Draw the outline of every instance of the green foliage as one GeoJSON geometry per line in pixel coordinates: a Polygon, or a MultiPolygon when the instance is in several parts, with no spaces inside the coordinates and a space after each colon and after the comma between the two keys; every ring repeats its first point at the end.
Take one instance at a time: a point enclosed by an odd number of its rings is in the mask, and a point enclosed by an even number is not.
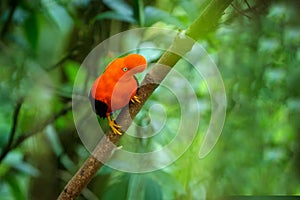
{"type": "Polygon", "coordinates": [[[27,184],[29,180],[29,177],[35,177],[39,175],[40,175],[39,170],[34,167],[30,164],[24,161],[23,160],[23,153],[19,151],[17,152],[13,152],[9,154],[5,160],[1,163],[0,170],[0,175],[1,179],[0,183],[2,190],[0,191],[3,197],[7,197],[7,199],[27,199],[27,184]]]}
{"type": "Polygon", "coordinates": [[[38,40],[38,32],[39,34],[38,28],[39,30],[38,23],[38,17],[33,13],[25,20],[24,25],[24,29],[26,38],[30,45],[32,49],[36,49],[38,40]]]}
{"type": "Polygon", "coordinates": [[[109,185],[103,196],[103,199],[137,199],[142,199],[146,200],[151,199],[158,200],[162,199],[162,192],[160,187],[157,182],[145,175],[126,174],[122,174],[115,178],[115,182],[109,185]]]}
{"type": "Polygon", "coordinates": [[[99,14],[95,17],[95,20],[109,19],[122,21],[130,23],[135,23],[136,21],[136,20],[133,16],[133,11],[131,7],[127,3],[122,0],[112,1],[107,1],[109,0],[102,2],[109,7],[112,11],[107,11],[103,13],[99,14]]]}
{"type": "Polygon", "coordinates": [[[164,23],[173,25],[178,28],[184,28],[183,23],[177,17],[173,16],[166,12],[160,9],[155,7],[149,6],[144,7],[143,2],[144,1],[138,0],[133,1],[133,7],[123,1],[120,0],[116,1],[103,1],[113,11],[107,11],[96,16],[94,20],[99,20],[108,19],[121,21],[129,23],[136,24],[141,27],[149,27],[156,23],[160,22],[164,22],[164,23]]]}
{"type": "MultiPolygon", "coordinates": [[[[174,163],[166,168],[151,173],[139,174],[123,173],[105,166],[101,169],[79,199],[216,199],[229,195],[299,195],[300,131],[300,92],[299,88],[300,80],[300,31],[298,5],[298,1],[271,1],[267,4],[263,1],[236,1],[227,10],[215,32],[208,35],[205,41],[199,41],[215,61],[223,78],[227,94],[228,106],[226,122],[221,137],[212,152],[202,160],[198,159],[198,152],[210,119],[210,97],[204,80],[196,76],[196,72],[188,62],[180,61],[174,68],[188,79],[197,96],[198,105],[201,111],[201,121],[197,136],[186,152],[174,163]]],[[[52,199],[56,197],[68,181],[90,154],[82,144],[75,128],[72,113],[70,108],[72,93],[86,97],[92,79],[101,72],[87,71],[77,74],[83,59],[97,44],[115,33],[138,27],[154,27],[171,28],[175,30],[184,29],[202,12],[210,1],[181,1],[167,0],[150,2],[141,0],[127,1],[120,0],[103,2],[86,0],[58,1],[31,1],[19,0],[14,10],[11,1],[1,1],[0,21],[1,25],[0,62],[0,156],[9,140],[12,127],[17,127],[10,150],[0,163],[0,199],[38,199],[44,194],[43,199],[52,199]],[[18,116],[18,124],[13,124],[13,111],[21,98],[25,98],[18,116]],[[83,83],[83,88],[72,88],[76,77],[83,83]],[[63,109],[69,109],[66,113],[60,114],[63,109]],[[9,12],[14,12],[9,20],[9,12]]],[[[182,114],[176,98],[165,88],[161,87],[156,90],[135,119],[135,123],[147,128],[141,129],[133,128],[129,130],[133,135],[150,134],[155,130],[159,133],[147,139],[136,138],[125,134],[120,143],[124,149],[134,152],[150,152],[171,142],[178,128],[182,114]],[[159,125],[164,119],[167,115],[166,124],[161,130],[159,125]]],[[[169,76],[166,81],[177,87],[182,87],[182,94],[188,96],[187,90],[183,87],[180,78],[169,76]]],[[[153,50],[141,51],[153,62],[158,59],[162,52],[153,50]]],[[[152,46],[157,49],[166,38],[155,38],[155,33],[149,33],[145,36],[153,39],[152,46]]],[[[137,38],[132,35],[124,45],[139,46],[137,38]]],[[[106,60],[98,62],[99,66],[107,64],[115,55],[107,55],[106,60]]],[[[181,150],[185,145],[179,144],[173,152],[181,150]]],[[[189,105],[189,98],[185,98],[185,104],[189,105]]],[[[146,74],[138,75],[139,81],[146,74]]]]}

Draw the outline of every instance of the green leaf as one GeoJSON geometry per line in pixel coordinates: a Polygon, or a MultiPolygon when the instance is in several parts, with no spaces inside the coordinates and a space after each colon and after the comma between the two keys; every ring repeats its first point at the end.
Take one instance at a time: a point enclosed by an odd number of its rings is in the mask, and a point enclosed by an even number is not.
{"type": "Polygon", "coordinates": [[[33,176],[35,177],[39,175],[39,170],[34,167],[30,164],[23,161],[21,162],[19,162],[16,166],[15,164],[14,168],[23,173],[28,175],[33,176]]]}
{"type": "Polygon", "coordinates": [[[129,184],[128,189],[127,199],[129,200],[134,199],[143,199],[145,187],[144,186],[144,181],[145,179],[143,175],[139,174],[130,174],[129,184]]]}
{"type": "Polygon", "coordinates": [[[128,191],[129,185],[130,176],[129,174],[125,174],[125,175],[119,177],[119,179],[114,183],[109,186],[107,190],[104,194],[102,198],[104,200],[118,199],[119,200],[126,200],[127,198],[128,191]]]}
{"type": "MultiPolygon", "coordinates": [[[[176,195],[177,197],[185,194],[185,189],[179,179],[177,178],[175,173],[169,173],[162,171],[164,170],[159,170],[152,174],[152,179],[157,182],[157,184],[161,186],[163,189],[163,195],[171,199],[176,199],[176,195]]],[[[181,173],[181,175],[185,176],[184,173],[181,173]]]]}
{"type": "Polygon", "coordinates": [[[180,7],[186,12],[187,16],[189,19],[189,21],[193,21],[197,17],[199,13],[199,9],[197,5],[196,6],[195,2],[191,1],[179,1],[180,7]]]}
{"type": "Polygon", "coordinates": [[[17,164],[22,161],[23,157],[22,153],[18,151],[13,151],[9,153],[3,161],[4,162],[2,164],[10,166],[18,165],[17,164]]]}
{"type": "Polygon", "coordinates": [[[26,38],[28,42],[33,50],[36,50],[38,39],[39,28],[38,23],[37,15],[34,13],[32,13],[26,20],[24,23],[24,29],[26,38]]]}
{"type": "Polygon", "coordinates": [[[16,175],[8,175],[4,178],[6,178],[6,181],[10,188],[11,192],[14,197],[14,199],[22,200],[25,199],[24,194],[22,194],[22,189],[20,184],[18,180],[15,176],[16,175]]]}
{"type": "MultiPolygon", "coordinates": [[[[23,162],[23,155],[21,152],[15,151],[13,151],[9,153],[3,162],[2,166],[3,165],[8,167],[7,168],[11,167],[27,175],[33,176],[37,176],[39,173],[39,171],[34,167],[28,163],[27,164],[24,160],[23,162]]],[[[0,174],[8,170],[9,169],[2,168],[0,171],[4,171],[0,173],[0,174]]]]}
{"type": "Polygon", "coordinates": [[[107,0],[103,0],[103,3],[109,7],[109,8],[117,13],[121,13],[125,16],[133,16],[133,12],[132,9],[125,1],[121,0],[113,0],[115,1],[107,0]]]}
{"type": "Polygon", "coordinates": [[[60,162],[62,163],[64,167],[70,171],[75,167],[73,166],[75,166],[73,162],[69,157],[68,155],[63,153],[63,148],[61,143],[58,137],[58,134],[55,129],[52,125],[50,125],[46,127],[46,134],[49,141],[50,142],[54,152],[55,152],[56,156],[60,158],[60,162]]]}
{"type": "Polygon", "coordinates": [[[139,26],[143,27],[145,23],[145,18],[144,7],[143,0],[134,0],[133,3],[134,7],[133,5],[133,13],[135,14],[133,14],[136,21],[138,22],[139,26]]]}
{"type": "Polygon", "coordinates": [[[46,135],[55,153],[58,157],[62,154],[63,150],[62,146],[57,135],[57,133],[55,129],[52,125],[50,125],[46,127],[46,135]]]}
{"type": "Polygon", "coordinates": [[[166,12],[157,8],[151,6],[147,6],[145,9],[145,26],[150,26],[157,22],[158,22],[162,21],[168,24],[174,25],[178,28],[184,28],[184,26],[177,18],[172,16],[166,12]]]}
{"type": "Polygon", "coordinates": [[[60,5],[54,1],[51,1],[51,3],[47,3],[47,1],[42,1],[46,9],[46,13],[48,14],[50,20],[52,20],[55,24],[63,33],[67,33],[71,30],[73,25],[73,21],[66,9],[66,8],[60,5]]]}
{"type": "Polygon", "coordinates": [[[134,23],[136,22],[134,18],[133,19],[132,15],[127,15],[123,13],[119,13],[114,11],[109,11],[102,13],[98,15],[94,18],[94,20],[98,20],[109,19],[121,21],[130,23],[134,23]]]}
{"type": "MultiPolygon", "coordinates": [[[[75,82],[75,79],[77,75],[78,69],[80,66],[77,62],[69,61],[68,60],[65,64],[65,68],[67,76],[68,76],[68,81],[69,79],[72,84],[75,82]]],[[[86,77],[86,74],[84,74],[84,77],[86,77]]]]}
{"type": "Polygon", "coordinates": [[[163,199],[162,191],[161,188],[157,182],[152,179],[148,178],[146,179],[145,180],[145,194],[144,199],[147,200],[159,200],[163,199]]]}

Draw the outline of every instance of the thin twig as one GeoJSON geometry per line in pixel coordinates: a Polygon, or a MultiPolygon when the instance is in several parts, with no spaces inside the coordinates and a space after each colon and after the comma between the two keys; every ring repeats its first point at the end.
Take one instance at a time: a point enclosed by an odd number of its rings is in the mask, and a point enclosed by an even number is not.
{"type": "Polygon", "coordinates": [[[251,10],[252,9],[250,5],[247,0],[244,0],[249,10],[250,9],[251,10]]]}
{"type": "Polygon", "coordinates": [[[19,116],[20,111],[23,103],[23,99],[21,99],[17,104],[14,110],[13,114],[13,118],[11,130],[10,132],[8,141],[6,145],[2,150],[0,157],[0,163],[5,158],[7,154],[10,150],[11,146],[12,146],[15,134],[17,129],[19,116]]]}
{"type": "Polygon", "coordinates": [[[58,67],[62,64],[68,59],[69,59],[69,58],[72,54],[71,50],[70,52],[69,52],[58,61],[58,62],[51,66],[47,68],[46,67],[46,71],[50,71],[53,70],[58,67]]]}
{"type": "Polygon", "coordinates": [[[18,0],[14,0],[10,1],[10,8],[11,6],[10,10],[7,20],[6,19],[5,23],[2,28],[1,33],[1,39],[3,39],[8,31],[10,25],[13,18],[14,13],[18,4],[18,0]]]}
{"type": "Polygon", "coordinates": [[[236,6],[232,3],[231,2],[231,6],[240,14],[250,19],[252,18],[246,14],[236,6]]]}
{"type": "Polygon", "coordinates": [[[14,142],[12,141],[10,145],[4,149],[3,150],[0,157],[0,164],[9,152],[16,148],[20,145],[27,139],[40,132],[47,126],[55,121],[62,116],[68,113],[72,108],[72,107],[71,103],[68,103],[66,107],[65,107],[57,113],[52,117],[47,120],[46,120],[34,129],[28,132],[24,133],[21,134],[14,142]]]}
{"type": "Polygon", "coordinates": [[[69,104],[61,110],[52,117],[40,124],[38,127],[31,131],[26,133],[24,133],[19,137],[16,140],[12,146],[12,148],[16,148],[17,147],[28,138],[29,138],[41,131],[47,126],[50,124],[51,124],[56,121],[56,120],[62,116],[63,116],[69,112],[72,108],[72,107],[71,103],[67,103],[69,104]]]}
{"type": "Polygon", "coordinates": [[[46,71],[50,71],[56,69],[58,67],[70,58],[78,47],[80,45],[76,44],[60,59],[57,63],[56,63],[51,66],[50,66],[45,69],[46,71]]]}

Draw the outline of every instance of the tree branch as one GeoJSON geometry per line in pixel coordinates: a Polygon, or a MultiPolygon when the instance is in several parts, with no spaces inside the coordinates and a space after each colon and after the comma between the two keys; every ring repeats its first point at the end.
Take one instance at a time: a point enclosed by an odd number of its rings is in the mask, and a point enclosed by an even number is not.
{"type": "MultiPolygon", "coordinates": [[[[124,108],[119,115],[116,120],[119,125],[121,125],[123,131],[126,131],[130,125],[133,119],[141,109],[143,105],[156,88],[158,87],[160,82],[166,77],[172,67],[180,60],[180,56],[171,52],[171,50],[177,49],[183,55],[192,49],[193,43],[186,44],[186,39],[179,34],[175,39],[174,43],[169,48],[169,50],[164,53],[157,63],[145,77],[137,94],[141,102],[138,104],[130,104],[129,107],[124,108]],[[160,68],[161,65],[169,66],[171,68],[160,68]]],[[[121,136],[114,134],[109,130],[106,135],[99,143],[92,154],[68,183],[58,198],[60,200],[66,200],[75,199],[87,185],[101,166],[104,165],[99,160],[105,161],[109,159],[115,147],[111,143],[115,144],[120,140],[121,136]]],[[[217,27],[218,22],[224,11],[230,4],[234,0],[213,0],[200,15],[191,25],[186,31],[186,35],[195,40],[203,39],[206,35],[217,27]]]]}

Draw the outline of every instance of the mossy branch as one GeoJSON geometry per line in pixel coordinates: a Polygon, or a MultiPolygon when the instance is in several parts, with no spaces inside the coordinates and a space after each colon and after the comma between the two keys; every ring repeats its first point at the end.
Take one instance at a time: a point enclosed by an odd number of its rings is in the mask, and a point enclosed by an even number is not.
{"type": "MultiPolygon", "coordinates": [[[[60,200],[66,200],[75,199],[87,185],[99,169],[103,164],[100,160],[104,161],[109,159],[115,147],[112,143],[115,144],[120,140],[121,136],[114,134],[109,130],[106,135],[99,143],[90,157],[85,162],[82,166],[68,183],[58,198],[60,200]]],[[[167,75],[172,67],[179,61],[181,57],[171,51],[166,51],[161,57],[157,63],[145,77],[137,94],[141,102],[140,104],[131,104],[130,106],[123,109],[117,118],[117,123],[122,126],[122,130],[126,131],[131,124],[132,120],[141,109],[143,105],[150,96],[159,85],[159,84],[167,75]],[[161,68],[160,65],[168,66],[171,68],[161,68]]],[[[203,38],[217,27],[220,17],[223,15],[224,11],[230,4],[234,0],[213,0],[193,23],[189,27],[184,34],[196,41],[203,38]]],[[[189,52],[193,45],[193,43],[186,44],[185,37],[178,36],[169,48],[171,50],[175,49],[180,50],[180,54],[184,55],[185,53],[189,52]]]]}

